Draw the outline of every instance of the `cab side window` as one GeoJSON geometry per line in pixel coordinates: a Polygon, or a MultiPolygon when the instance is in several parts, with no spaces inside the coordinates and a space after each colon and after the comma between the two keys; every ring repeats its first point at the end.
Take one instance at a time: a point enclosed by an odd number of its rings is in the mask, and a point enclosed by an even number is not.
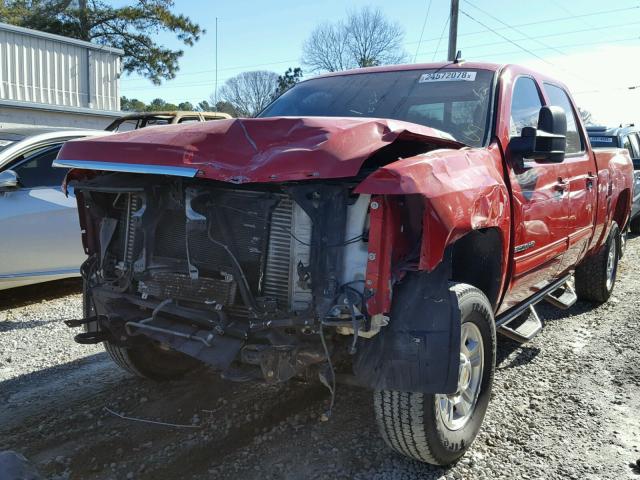
{"type": "Polygon", "coordinates": [[[523,127],[537,127],[537,123],[539,114],[542,104],[539,91],[533,79],[528,77],[519,77],[516,81],[513,91],[510,118],[510,137],[520,136],[523,127]]]}
{"type": "Polygon", "coordinates": [[[55,159],[62,145],[57,145],[40,151],[24,158],[26,159],[17,165],[12,169],[17,173],[21,188],[52,187],[60,187],[67,171],[66,169],[52,167],[52,163],[55,159]]]}
{"type": "Polygon", "coordinates": [[[580,134],[578,130],[580,123],[576,117],[576,113],[573,108],[566,92],[557,86],[545,83],[545,89],[550,101],[550,105],[561,107],[565,113],[567,122],[566,143],[566,153],[569,154],[585,151],[580,134]]]}

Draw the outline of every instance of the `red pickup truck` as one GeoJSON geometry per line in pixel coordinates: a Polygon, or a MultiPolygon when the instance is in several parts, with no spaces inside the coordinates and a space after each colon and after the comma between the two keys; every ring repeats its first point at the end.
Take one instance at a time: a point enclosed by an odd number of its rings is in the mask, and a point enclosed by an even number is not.
{"type": "Polygon", "coordinates": [[[518,66],[474,62],[381,67],[335,73],[304,81],[278,98],[255,119],[233,119],[149,129],[65,143],[56,164],[69,169],[78,202],[83,240],[88,259],[81,269],[85,283],[85,318],[67,323],[86,328],[75,339],[82,343],[103,343],[117,364],[133,373],[157,379],[175,377],[206,363],[231,381],[260,380],[270,383],[317,376],[335,394],[336,379],[346,377],[372,389],[376,416],[383,437],[395,451],[435,465],[453,463],[466,451],[478,432],[489,401],[495,365],[497,332],[525,343],[543,327],[533,305],[543,300],[565,309],[579,299],[604,303],[614,287],[623,231],[629,220],[634,168],[626,150],[592,150],[574,102],[561,82],[518,66]]]}

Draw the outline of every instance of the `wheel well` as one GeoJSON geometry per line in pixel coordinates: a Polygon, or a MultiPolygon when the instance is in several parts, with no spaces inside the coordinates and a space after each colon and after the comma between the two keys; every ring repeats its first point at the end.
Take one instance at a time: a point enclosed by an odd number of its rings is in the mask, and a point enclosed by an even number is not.
{"type": "Polygon", "coordinates": [[[630,199],[630,193],[628,189],[626,189],[619,193],[614,212],[613,219],[618,225],[622,232],[626,226],[625,222],[628,212],[629,205],[630,199]]]}
{"type": "Polygon", "coordinates": [[[492,306],[496,306],[499,299],[500,288],[502,276],[502,241],[500,231],[494,227],[480,230],[475,230],[467,234],[452,245],[452,280],[469,284],[479,289],[486,295],[492,306]]]}

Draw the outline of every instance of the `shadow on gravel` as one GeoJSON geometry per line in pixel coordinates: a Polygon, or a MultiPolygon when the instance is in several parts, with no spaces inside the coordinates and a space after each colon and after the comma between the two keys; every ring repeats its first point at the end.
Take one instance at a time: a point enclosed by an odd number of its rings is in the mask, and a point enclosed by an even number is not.
{"type": "Polygon", "coordinates": [[[50,390],[54,390],[54,385],[60,383],[60,387],[76,373],[84,373],[89,379],[94,372],[94,366],[101,365],[117,368],[110,363],[107,353],[100,353],[91,355],[66,363],[46,368],[12,378],[4,381],[0,381],[0,401],[3,396],[20,391],[24,393],[32,389],[35,390],[44,380],[47,386],[50,390]]]}
{"type": "Polygon", "coordinates": [[[74,294],[81,293],[82,289],[82,283],[80,278],[73,278],[37,284],[0,291],[0,310],[6,310],[29,305],[43,301],[55,299],[64,296],[74,294]]]}
{"type": "Polygon", "coordinates": [[[54,322],[54,320],[39,320],[37,321],[33,321],[21,323],[12,321],[0,321],[0,333],[5,332],[16,330],[20,330],[33,328],[48,324],[54,322]]]}
{"type": "Polygon", "coordinates": [[[499,336],[498,339],[498,346],[496,354],[496,370],[502,370],[516,368],[527,364],[534,360],[540,352],[540,348],[530,346],[522,345],[505,337],[499,336]],[[513,352],[516,352],[515,356],[509,358],[513,352]]]}

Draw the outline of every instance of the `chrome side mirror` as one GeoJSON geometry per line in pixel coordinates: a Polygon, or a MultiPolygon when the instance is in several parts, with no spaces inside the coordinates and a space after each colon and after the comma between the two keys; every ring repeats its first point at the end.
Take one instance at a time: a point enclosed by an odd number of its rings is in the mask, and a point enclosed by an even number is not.
{"type": "Polygon", "coordinates": [[[6,170],[0,173],[0,190],[5,190],[17,188],[19,187],[19,179],[18,175],[15,171],[11,170],[6,170]]]}

